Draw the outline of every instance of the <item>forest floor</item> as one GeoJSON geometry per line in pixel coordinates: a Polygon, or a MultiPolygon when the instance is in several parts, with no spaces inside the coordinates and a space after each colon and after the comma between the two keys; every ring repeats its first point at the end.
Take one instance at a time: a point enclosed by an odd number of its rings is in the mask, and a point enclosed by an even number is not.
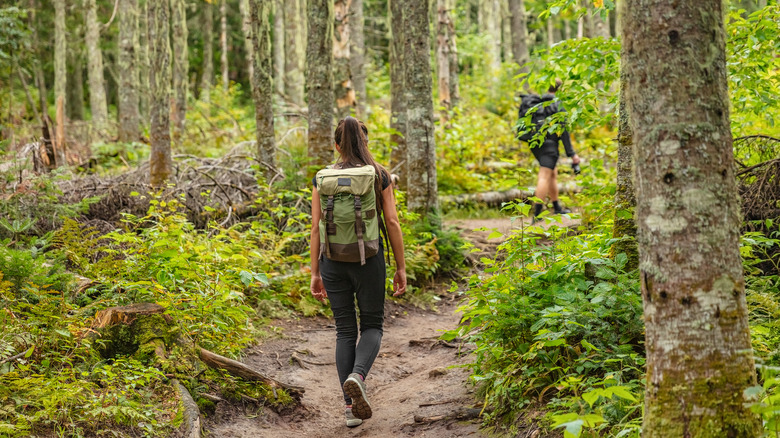
{"type": "MultiPolygon", "coordinates": [[[[385,330],[380,352],[366,380],[368,396],[375,414],[360,426],[350,429],[345,426],[343,403],[334,361],[336,332],[331,319],[298,317],[273,321],[272,326],[278,328],[281,335],[248,349],[244,363],[281,381],[304,387],[306,391],[300,407],[291,412],[278,414],[269,409],[245,408],[220,403],[213,415],[207,417],[204,426],[208,437],[241,438],[257,437],[280,438],[300,437],[313,438],[328,438],[340,436],[369,437],[413,437],[444,438],[489,436],[479,430],[479,420],[464,421],[453,418],[459,410],[481,408],[474,395],[474,388],[467,384],[469,369],[460,366],[469,362],[469,352],[474,345],[459,343],[447,343],[437,339],[444,331],[456,328],[461,318],[456,308],[463,297],[446,291],[449,284],[438,284],[435,289],[441,299],[434,309],[426,310],[387,300],[385,330]]],[[[519,225],[506,218],[451,220],[447,225],[457,227],[479,250],[478,255],[490,255],[503,239],[486,239],[494,229],[505,234],[519,225]],[[487,231],[474,231],[480,227],[487,231]]],[[[574,221],[564,219],[564,226],[574,225],[574,221]]]]}

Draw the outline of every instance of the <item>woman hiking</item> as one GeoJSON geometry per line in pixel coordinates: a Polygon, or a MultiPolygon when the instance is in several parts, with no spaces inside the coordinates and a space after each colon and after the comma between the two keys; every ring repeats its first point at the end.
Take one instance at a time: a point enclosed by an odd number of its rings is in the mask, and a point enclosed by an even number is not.
{"type": "Polygon", "coordinates": [[[347,117],[339,122],[335,132],[335,147],[339,157],[336,164],[318,172],[314,180],[312,205],[311,256],[311,291],[314,297],[322,302],[329,299],[336,325],[336,366],[346,405],[345,413],[347,427],[355,427],[373,415],[366,394],[365,379],[379,351],[383,330],[386,272],[384,250],[378,229],[385,229],[385,236],[392,248],[396,264],[396,270],[393,280],[394,297],[402,295],[406,289],[406,276],[402,234],[395,205],[394,195],[389,173],[375,161],[368,148],[365,124],[352,117],[347,117]],[[359,326],[355,304],[356,298],[359,312],[359,326]]]}

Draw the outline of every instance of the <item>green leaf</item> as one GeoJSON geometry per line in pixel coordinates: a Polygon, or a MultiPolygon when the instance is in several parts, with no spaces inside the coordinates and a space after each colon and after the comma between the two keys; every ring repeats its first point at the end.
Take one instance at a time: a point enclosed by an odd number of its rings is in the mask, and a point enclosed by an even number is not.
{"type": "Polygon", "coordinates": [[[251,284],[254,277],[253,274],[247,271],[243,270],[239,272],[239,278],[242,283],[248,287],[250,283],[251,284]]]}
{"type": "Polygon", "coordinates": [[[488,240],[490,239],[494,239],[498,238],[503,237],[503,234],[497,231],[492,231],[487,238],[488,240]]]}
{"type": "Polygon", "coordinates": [[[25,352],[24,357],[26,359],[30,357],[33,353],[35,349],[35,345],[33,345],[25,352]]]}
{"type": "Polygon", "coordinates": [[[589,405],[592,408],[594,404],[599,398],[601,395],[601,390],[597,389],[582,394],[582,397],[589,405]]]}
{"type": "Polygon", "coordinates": [[[607,388],[612,392],[612,394],[620,398],[634,402],[637,401],[636,397],[631,393],[627,387],[623,386],[615,386],[607,388]]]}

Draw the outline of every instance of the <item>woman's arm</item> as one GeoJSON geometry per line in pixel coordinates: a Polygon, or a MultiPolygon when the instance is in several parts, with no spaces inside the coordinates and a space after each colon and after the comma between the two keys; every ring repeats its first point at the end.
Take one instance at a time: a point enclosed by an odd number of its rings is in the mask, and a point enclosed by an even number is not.
{"type": "Polygon", "coordinates": [[[319,224],[321,217],[321,206],[318,192],[315,186],[312,193],[312,224],[310,242],[311,266],[311,284],[310,288],[313,296],[323,303],[327,295],[321,278],[319,266],[320,247],[319,224]]]}
{"type": "Polygon", "coordinates": [[[393,296],[399,296],[406,292],[406,277],[403,238],[396,208],[392,184],[383,190],[383,212],[389,240],[392,248],[396,265],[396,271],[393,282],[394,288],[394,292],[393,296]]]}

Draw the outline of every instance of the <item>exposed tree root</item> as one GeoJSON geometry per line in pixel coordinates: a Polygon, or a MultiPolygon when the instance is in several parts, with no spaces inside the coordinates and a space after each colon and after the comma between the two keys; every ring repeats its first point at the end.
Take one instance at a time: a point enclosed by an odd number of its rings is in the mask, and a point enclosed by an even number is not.
{"type": "Polygon", "coordinates": [[[179,381],[174,379],[172,382],[173,386],[177,389],[182,404],[183,414],[183,422],[181,430],[183,434],[183,438],[201,438],[201,425],[199,408],[189,392],[179,381]]]}

